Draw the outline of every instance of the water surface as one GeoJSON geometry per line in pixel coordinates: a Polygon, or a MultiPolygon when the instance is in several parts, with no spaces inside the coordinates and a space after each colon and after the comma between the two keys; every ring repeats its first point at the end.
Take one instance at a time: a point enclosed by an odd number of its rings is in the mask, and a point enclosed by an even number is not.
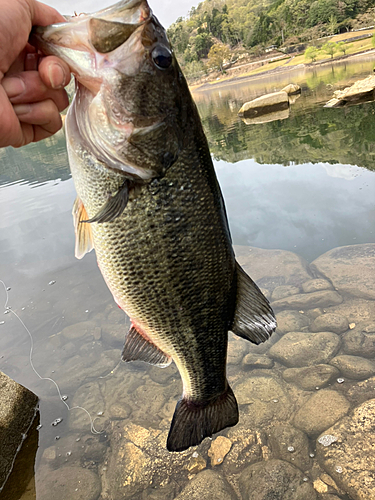
{"type": "MultiPolygon", "coordinates": [[[[9,289],[9,304],[28,328],[33,339],[32,363],[39,375],[55,379],[70,406],[84,406],[95,419],[95,428],[102,434],[91,434],[88,415],[80,409],[69,411],[60,399],[54,384],[48,380],[40,380],[30,361],[31,336],[11,312],[0,318],[0,369],[35,392],[41,399],[41,425],[36,463],[37,493],[30,487],[23,498],[48,499],[52,479],[60,484],[55,499],[62,499],[78,476],[98,488],[71,494],[80,499],[96,500],[102,489],[102,498],[161,498],[174,499],[198,470],[191,466],[193,450],[169,457],[162,443],[182,387],[174,365],[163,371],[140,363],[118,365],[124,335],[129,324],[128,319],[116,306],[100,275],[93,251],[81,261],[74,259],[74,233],[71,212],[75,193],[67,162],[64,137],[61,131],[54,138],[16,150],[0,150],[0,278],[9,289]],[[132,477],[126,479],[120,469],[136,471],[132,477]],[[141,450],[132,456],[130,444],[141,450]],[[56,427],[50,424],[57,418],[63,419],[56,427]],[[60,478],[70,478],[65,485],[60,478]],[[120,462],[129,456],[130,463],[120,462]]],[[[277,249],[293,252],[302,268],[324,253],[337,247],[375,242],[375,181],[374,164],[375,104],[371,103],[344,109],[323,109],[322,104],[331,98],[333,91],[369,74],[375,62],[359,57],[355,62],[323,66],[312,71],[297,69],[292,73],[233,83],[194,93],[225,199],[233,241],[240,258],[247,262],[250,246],[266,250],[257,255],[260,269],[273,261],[267,250],[277,249]],[[244,102],[264,93],[279,90],[290,82],[302,85],[302,95],[291,107],[289,119],[248,126],[236,116],[244,102]]],[[[300,400],[277,395],[278,391],[296,391],[292,383],[287,389],[282,375],[286,367],[267,353],[270,345],[281,338],[283,331],[268,346],[254,347],[231,337],[229,379],[240,395],[243,380],[275,380],[273,399],[280,399],[285,407],[279,419],[289,426],[297,407],[315,392],[303,390],[300,400]],[[269,360],[257,371],[244,361],[248,353],[269,360]]],[[[241,498],[237,480],[246,466],[229,454],[227,461],[215,469],[224,482],[232,485],[228,498],[241,498]]],[[[260,284],[271,297],[278,285],[295,287],[284,294],[299,294],[308,274],[296,282],[286,274],[272,278],[259,269],[260,284]]],[[[308,484],[312,486],[314,462],[307,455],[315,449],[315,438],[309,436],[305,450],[308,484]]],[[[251,404],[239,396],[242,419],[262,403],[251,404]]],[[[373,301],[362,301],[362,321],[375,321],[372,311],[365,315],[367,305],[373,312],[373,301]]],[[[211,442],[207,440],[195,451],[210,465],[206,454],[211,442]]],[[[308,320],[300,330],[307,332],[315,317],[307,307],[308,320]]],[[[0,301],[5,305],[7,292],[0,286],[0,301]]],[[[286,459],[274,446],[271,457],[286,459]]],[[[264,456],[254,454],[248,464],[263,460],[264,456]]],[[[237,427],[246,443],[248,429],[237,427]]],[[[225,435],[238,447],[234,432],[225,435]]],[[[348,305],[347,318],[354,318],[353,307],[348,305]]],[[[256,428],[260,433],[267,430],[259,420],[256,428]]],[[[340,315],[345,317],[345,307],[338,305],[340,315]]],[[[358,382],[348,380],[345,391],[358,382]]],[[[333,379],[328,386],[338,390],[333,379]]],[[[352,407],[359,403],[347,397],[352,407]]],[[[257,444],[272,448],[268,441],[257,444]]]]}

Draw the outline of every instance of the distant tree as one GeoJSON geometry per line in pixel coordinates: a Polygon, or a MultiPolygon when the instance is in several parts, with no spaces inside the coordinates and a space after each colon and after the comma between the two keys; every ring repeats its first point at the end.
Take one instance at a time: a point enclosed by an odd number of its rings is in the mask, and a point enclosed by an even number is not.
{"type": "Polygon", "coordinates": [[[322,46],[322,50],[331,56],[331,60],[332,59],[334,54],[337,50],[337,45],[331,42],[327,42],[322,46]]]}
{"type": "Polygon", "coordinates": [[[305,59],[311,59],[312,62],[316,62],[315,61],[318,55],[319,51],[315,46],[311,46],[307,48],[304,55],[305,57],[305,59]]]}
{"type": "Polygon", "coordinates": [[[337,47],[338,51],[344,53],[342,54],[346,55],[347,50],[351,48],[352,46],[352,44],[346,44],[346,43],[342,41],[337,43],[337,47]]]}
{"type": "Polygon", "coordinates": [[[333,35],[337,32],[338,26],[337,19],[335,15],[333,14],[331,14],[328,25],[329,33],[333,35]]]}
{"type": "Polygon", "coordinates": [[[223,44],[219,44],[217,43],[212,46],[208,54],[208,60],[210,65],[219,69],[223,73],[223,66],[225,60],[229,59],[230,55],[230,51],[229,47],[223,44]]]}
{"type": "Polygon", "coordinates": [[[196,54],[198,59],[202,58],[207,57],[209,51],[213,43],[211,35],[209,33],[203,32],[204,33],[200,33],[195,37],[193,45],[193,50],[194,50],[196,54]]]}
{"type": "Polygon", "coordinates": [[[193,61],[191,62],[186,64],[184,68],[184,74],[185,74],[187,78],[198,78],[203,75],[206,71],[205,72],[205,67],[202,61],[193,61]]]}

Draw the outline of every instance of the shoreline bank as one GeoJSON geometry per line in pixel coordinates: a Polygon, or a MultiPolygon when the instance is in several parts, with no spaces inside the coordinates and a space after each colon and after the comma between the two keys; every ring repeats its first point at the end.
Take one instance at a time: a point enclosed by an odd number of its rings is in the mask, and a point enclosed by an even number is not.
{"type": "Polygon", "coordinates": [[[302,68],[309,69],[316,67],[320,67],[341,62],[345,60],[350,61],[355,58],[374,54],[374,65],[375,63],[375,49],[370,49],[353,54],[336,57],[333,59],[326,59],[313,63],[306,63],[287,66],[283,65],[272,69],[256,73],[252,75],[246,74],[236,76],[232,78],[226,78],[216,81],[214,80],[196,85],[189,85],[191,92],[207,91],[208,90],[228,85],[236,84],[250,80],[255,80],[267,77],[273,74],[277,74],[289,72],[302,68]]]}

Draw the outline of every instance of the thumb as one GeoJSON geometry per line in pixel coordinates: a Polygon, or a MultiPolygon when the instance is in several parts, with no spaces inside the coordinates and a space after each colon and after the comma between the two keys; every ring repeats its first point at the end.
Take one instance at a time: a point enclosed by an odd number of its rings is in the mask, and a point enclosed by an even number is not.
{"type": "Polygon", "coordinates": [[[41,2],[34,0],[27,0],[29,4],[31,15],[32,25],[37,25],[46,26],[50,24],[65,22],[66,20],[58,11],[51,7],[41,2]]]}

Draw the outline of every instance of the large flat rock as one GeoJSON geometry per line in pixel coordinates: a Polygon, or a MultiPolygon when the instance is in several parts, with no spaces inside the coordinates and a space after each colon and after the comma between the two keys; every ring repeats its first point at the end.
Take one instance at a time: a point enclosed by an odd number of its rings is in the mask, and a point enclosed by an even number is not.
{"type": "Polygon", "coordinates": [[[290,332],[284,336],[272,346],[269,352],[269,356],[279,362],[289,367],[298,367],[309,366],[317,364],[326,363],[335,355],[339,348],[340,340],[338,336],[331,332],[308,333],[300,332],[290,332]]]}
{"type": "Polygon", "coordinates": [[[357,81],[350,87],[348,87],[343,90],[338,90],[334,92],[334,98],[327,102],[326,107],[340,107],[357,104],[374,100],[375,84],[375,75],[371,75],[366,78],[362,80],[357,81]]]}
{"type": "Polygon", "coordinates": [[[267,289],[271,292],[277,287],[283,285],[291,285],[299,287],[305,282],[312,279],[312,275],[309,269],[308,262],[298,255],[290,251],[261,249],[255,247],[241,246],[234,246],[237,260],[245,270],[257,284],[261,288],[267,289]]]}
{"type": "Polygon", "coordinates": [[[347,416],[325,431],[323,435],[334,436],[334,442],[328,445],[327,440],[319,438],[317,442],[317,457],[320,464],[334,480],[338,486],[348,493],[352,500],[375,500],[375,494],[375,408],[375,398],[365,402],[356,408],[347,416]]]}
{"type": "Polygon", "coordinates": [[[316,493],[311,483],[302,481],[304,476],[302,472],[291,464],[282,460],[271,459],[265,462],[261,462],[251,465],[243,471],[239,478],[239,487],[243,500],[303,500],[316,500],[316,493]]]}
{"type": "Polygon", "coordinates": [[[347,294],[356,297],[375,300],[375,243],[353,245],[336,248],[327,252],[319,257],[311,263],[311,268],[322,274],[332,282],[336,290],[341,294],[347,294]]]}
{"type": "Polygon", "coordinates": [[[8,377],[5,373],[0,372],[0,492],[3,487],[12,469],[15,458],[35,417],[38,403],[38,397],[33,393],[8,377]]]}
{"type": "Polygon", "coordinates": [[[248,102],[244,104],[238,112],[239,116],[242,116],[246,118],[251,118],[264,115],[270,113],[289,109],[289,98],[287,93],[283,91],[279,91],[261,96],[248,102]]]}

